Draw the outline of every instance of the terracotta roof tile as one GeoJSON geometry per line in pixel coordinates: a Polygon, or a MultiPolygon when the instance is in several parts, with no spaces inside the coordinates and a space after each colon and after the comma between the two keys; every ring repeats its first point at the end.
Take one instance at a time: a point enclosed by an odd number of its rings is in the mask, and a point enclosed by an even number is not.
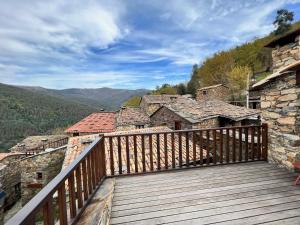
{"type": "Polygon", "coordinates": [[[68,128],[65,132],[68,133],[78,132],[81,133],[98,133],[113,132],[115,129],[116,112],[98,112],[98,113],[94,113],[88,116],[72,126],[68,128]]]}

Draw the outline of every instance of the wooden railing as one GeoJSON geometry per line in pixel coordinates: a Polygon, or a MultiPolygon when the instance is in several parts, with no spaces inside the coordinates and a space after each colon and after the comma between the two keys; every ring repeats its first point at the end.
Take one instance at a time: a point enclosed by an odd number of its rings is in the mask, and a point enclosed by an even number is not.
{"type": "Polygon", "coordinates": [[[236,163],[267,159],[267,124],[256,126],[230,127],[192,130],[170,131],[151,133],[139,133],[123,135],[105,135],[105,145],[107,157],[107,175],[111,176],[151,172],[188,167],[234,163],[236,163]]]}
{"type": "Polygon", "coordinates": [[[32,225],[37,223],[35,222],[42,222],[47,225],[54,225],[58,220],[60,225],[74,224],[79,217],[98,187],[104,179],[106,175],[104,140],[102,136],[96,140],[80,154],[78,158],[74,161],[64,170],[60,173],[47,185],[27,204],[13,217],[5,224],[10,225],[32,225]]]}
{"type": "Polygon", "coordinates": [[[26,153],[25,151],[26,156],[34,155],[42,151],[43,151],[48,148],[58,148],[60,147],[68,144],[68,137],[67,137],[57,140],[46,143],[34,148],[26,150],[26,153]]]}
{"type": "Polygon", "coordinates": [[[97,139],[87,148],[65,169],[59,174],[47,185],[27,204],[12,218],[8,221],[6,225],[32,225],[37,223],[35,221],[42,222],[47,225],[54,225],[59,221],[60,225],[74,224],[76,222],[102,182],[107,177],[133,174],[154,172],[192,167],[196,167],[253,161],[260,160],[267,160],[268,132],[267,124],[259,126],[227,127],[221,128],[190,130],[172,131],[149,133],[139,133],[123,135],[108,135],[97,139]]]}

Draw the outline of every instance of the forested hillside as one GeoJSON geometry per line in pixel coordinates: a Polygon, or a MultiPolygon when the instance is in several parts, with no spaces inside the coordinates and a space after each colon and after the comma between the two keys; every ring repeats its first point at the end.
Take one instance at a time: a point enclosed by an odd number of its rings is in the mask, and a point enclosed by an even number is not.
{"type": "Polygon", "coordinates": [[[56,128],[65,127],[79,120],[92,112],[99,110],[100,108],[88,106],[74,102],[64,100],[41,93],[38,94],[34,92],[20,88],[8,85],[0,84],[0,151],[4,151],[22,139],[29,135],[34,135],[47,133],[51,133],[52,130],[56,128]]]}
{"type": "MultiPolygon", "coordinates": [[[[208,58],[201,64],[193,66],[191,78],[187,85],[187,92],[194,94],[196,90],[200,85],[201,87],[221,83],[230,87],[232,91],[231,99],[240,100],[243,96],[243,92],[246,88],[247,79],[249,74],[250,81],[253,77],[257,81],[263,78],[267,75],[271,73],[272,64],[271,49],[267,48],[264,48],[264,45],[273,39],[278,37],[284,34],[276,34],[275,31],[265,37],[259,38],[252,41],[228,50],[219,52],[208,58]]],[[[300,29],[300,23],[299,21],[291,25],[290,30],[300,29]]]]}
{"type": "Polygon", "coordinates": [[[142,96],[149,92],[149,90],[143,89],[132,90],[122,89],[103,88],[89,89],[88,88],[84,89],[76,88],[59,90],[49,89],[38,87],[20,87],[37,93],[41,93],[53,96],[64,100],[71,101],[79,103],[83,103],[92,107],[96,106],[103,109],[107,111],[114,111],[118,109],[123,103],[129,99],[134,96],[142,96]]]}

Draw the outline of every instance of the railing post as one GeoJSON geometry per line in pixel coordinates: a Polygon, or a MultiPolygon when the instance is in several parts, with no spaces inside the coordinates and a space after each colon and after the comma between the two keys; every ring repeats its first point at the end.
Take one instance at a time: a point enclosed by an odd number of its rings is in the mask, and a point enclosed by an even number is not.
{"type": "Polygon", "coordinates": [[[262,158],[267,161],[268,153],[268,124],[264,123],[262,125],[262,158]]]}

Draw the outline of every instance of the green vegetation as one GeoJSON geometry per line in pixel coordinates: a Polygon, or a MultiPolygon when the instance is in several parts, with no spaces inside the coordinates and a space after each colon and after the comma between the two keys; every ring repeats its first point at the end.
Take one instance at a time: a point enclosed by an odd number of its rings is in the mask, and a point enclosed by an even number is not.
{"type": "Polygon", "coordinates": [[[177,92],[176,88],[168,84],[163,84],[162,86],[158,86],[157,85],[156,90],[154,90],[151,94],[155,95],[170,94],[170,95],[177,94],[177,92]]]}
{"type": "Polygon", "coordinates": [[[271,73],[272,60],[271,55],[271,49],[264,48],[265,44],[283,34],[290,29],[300,29],[300,21],[297,22],[291,25],[289,23],[293,18],[293,13],[285,10],[279,10],[275,21],[276,29],[275,31],[265,37],[259,38],[252,41],[228,50],[215,53],[212,57],[208,58],[200,65],[194,65],[191,74],[191,78],[187,85],[187,92],[193,95],[195,95],[197,88],[221,83],[231,87],[233,95],[230,97],[234,99],[241,98],[245,92],[248,74],[250,79],[255,78],[257,81],[262,79],[271,73]],[[276,30],[280,29],[280,31],[276,30]]]}
{"type": "Polygon", "coordinates": [[[289,11],[285,9],[282,9],[277,11],[277,15],[275,20],[273,23],[277,28],[274,32],[275,35],[278,35],[283,34],[289,30],[291,26],[291,22],[293,21],[294,17],[294,13],[289,11]]]}
{"type": "Polygon", "coordinates": [[[138,107],[140,103],[141,99],[141,97],[139,96],[134,96],[132,97],[124,103],[124,106],[127,107],[138,107]]]}
{"type": "Polygon", "coordinates": [[[58,133],[58,128],[65,127],[74,123],[93,112],[100,109],[70,101],[63,100],[55,97],[40,93],[38,94],[35,92],[12,86],[1,84],[0,85],[0,151],[5,151],[13,145],[29,135],[36,135],[53,133],[58,133]]]}

